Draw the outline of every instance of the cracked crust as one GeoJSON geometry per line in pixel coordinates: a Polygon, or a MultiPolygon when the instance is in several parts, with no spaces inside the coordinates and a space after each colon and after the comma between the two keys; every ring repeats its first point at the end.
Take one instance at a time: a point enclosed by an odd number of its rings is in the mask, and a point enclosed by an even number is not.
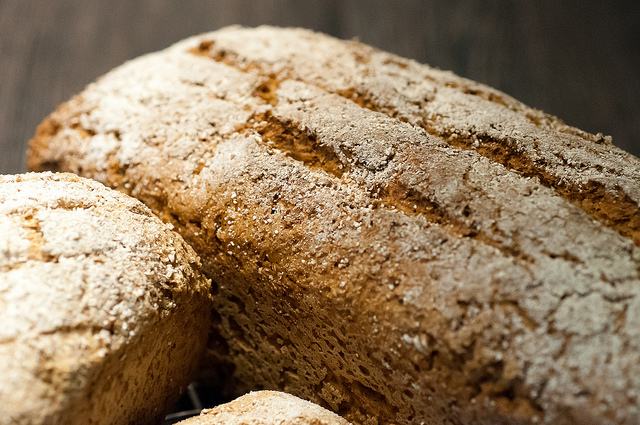
{"type": "Polygon", "coordinates": [[[231,402],[212,409],[203,410],[199,416],[182,421],[178,425],[350,425],[347,421],[335,414],[319,406],[289,394],[273,391],[257,391],[245,395],[231,402]]]}
{"type": "Polygon", "coordinates": [[[209,364],[230,363],[236,394],[259,388],[282,389],[330,408],[354,423],[606,423],[629,424],[640,422],[640,258],[639,239],[640,160],[612,146],[604,136],[586,134],[488,87],[365,46],[298,29],[232,27],[186,40],[164,51],[139,58],[111,72],[48,117],[31,143],[30,167],[62,169],[90,176],[134,195],[176,228],[203,258],[203,270],[214,282],[215,308],[209,364]]]}
{"type": "Polygon", "coordinates": [[[0,177],[0,346],[0,424],[116,424],[151,423],[160,419],[192,377],[206,336],[210,303],[208,295],[209,283],[199,272],[199,259],[190,247],[137,200],[75,175],[46,173],[0,177]]]}

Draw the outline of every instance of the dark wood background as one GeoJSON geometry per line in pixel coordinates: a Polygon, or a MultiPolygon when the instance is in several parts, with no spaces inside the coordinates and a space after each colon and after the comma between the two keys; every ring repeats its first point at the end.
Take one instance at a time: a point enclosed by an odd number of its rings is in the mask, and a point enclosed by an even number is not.
{"type": "Polygon", "coordinates": [[[0,173],[23,172],[25,147],[37,124],[57,106],[97,77],[125,61],[147,52],[158,50],[187,36],[236,23],[252,26],[263,24],[306,27],[344,38],[357,38],[371,45],[445,69],[498,88],[528,104],[560,117],[566,122],[588,131],[610,134],[618,146],[640,156],[640,1],[544,0],[490,0],[484,1],[452,0],[216,0],[0,0],[0,173]]]}

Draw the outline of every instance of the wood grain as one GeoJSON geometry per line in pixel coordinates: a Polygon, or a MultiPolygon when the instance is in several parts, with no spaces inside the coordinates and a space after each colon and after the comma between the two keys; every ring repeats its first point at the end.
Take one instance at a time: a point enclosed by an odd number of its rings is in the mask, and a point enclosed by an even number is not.
{"type": "Polygon", "coordinates": [[[61,103],[99,76],[125,61],[147,52],[158,50],[185,37],[235,23],[252,26],[263,24],[306,27],[344,38],[356,37],[368,44],[445,69],[498,88],[526,103],[562,118],[568,123],[589,131],[613,135],[615,144],[635,154],[640,154],[640,23],[640,2],[618,2],[531,0],[516,1],[498,0],[486,1],[404,0],[393,2],[378,0],[275,0],[267,2],[256,0],[114,0],[107,2],[96,0],[0,0],[0,174],[25,171],[24,154],[26,144],[40,121],[61,103]]]}

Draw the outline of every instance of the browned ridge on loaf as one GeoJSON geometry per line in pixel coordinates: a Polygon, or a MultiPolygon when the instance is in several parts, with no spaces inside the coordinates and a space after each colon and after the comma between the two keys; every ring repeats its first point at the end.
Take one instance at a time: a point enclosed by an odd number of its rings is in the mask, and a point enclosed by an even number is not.
{"type": "Polygon", "coordinates": [[[62,169],[90,176],[137,197],[177,229],[202,257],[205,272],[214,282],[214,307],[208,367],[232,371],[231,391],[240,394],[251,389],[282,389],[327,407],[354,423],[555,424],[640,423],[640,213],[640,160],[613,146],[607,136],[587,134],[486,86],[363,45],[299,29],[232,27],[184,40],[166,50],[133,60],[100,79],[45,120],[31,143],[29,162],[31,169],[62,169]]]}

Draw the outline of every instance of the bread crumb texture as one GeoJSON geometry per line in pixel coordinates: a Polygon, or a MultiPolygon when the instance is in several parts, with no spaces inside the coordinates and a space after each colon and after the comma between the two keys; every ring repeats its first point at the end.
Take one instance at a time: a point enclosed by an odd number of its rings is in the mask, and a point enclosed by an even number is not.
{"type": "Polygon", "coordinates": [[[249,393],[229,403],[219,406],[214,409],[207,409],[202,411],[200,416],[191,418],[179,423],[179,425],[350,425],[347,421],[335,414],[317,405],[289,394],[275,391],[259,391],[249,393]]]}
{"type": "Polygon", "coordinates": [[[208,325],[210,283],[199,272],[199,259],[189,246],[137,200],[92,181],[69,174],[44,173],[0,177],[0,344],[0,424],[110,424],[149,423],[160,418],[194,373],[208,325]]]}
{"type": "Polygon", "coordinates": [[[640,160],[612,145],[609,137],[585,133],[486,86],[363,45],[299,29],[231,27],[182,41],[166,50],[138,58],[107,74],[44,120],[31,144],[29,163],[32,169],[66,170],[90,176],[142,200],[165,221],[172,223],[201,256],[205,273],[213,280],[214,310],[208,364],[232,372],[232,388],[238,395],[252,389],[282,389],[331,409],[356,424],[635,424],[640,422],[640,213],[640,160]]]}

